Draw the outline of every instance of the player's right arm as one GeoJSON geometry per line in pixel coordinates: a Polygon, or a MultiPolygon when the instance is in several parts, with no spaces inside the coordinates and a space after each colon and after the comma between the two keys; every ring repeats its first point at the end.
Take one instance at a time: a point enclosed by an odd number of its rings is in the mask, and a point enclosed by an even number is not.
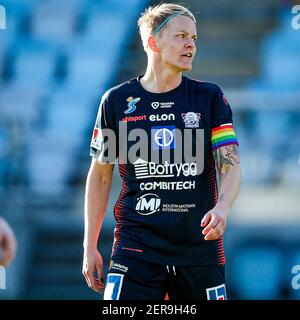
{"type": "Polygon", "coordinates": [[[84,250],[83,265],[82,272],[89,287],[97,292],[104,288],[103,277],[103,260],[97,248],[98,240],[104,218],[105,212],[107,207],[112,180],[114,164],[101,163],[94,158],[92,158],[91,165],[87,176],[85,196],[84,215],[84,240],[83,244],[84,250]],[[93,276],[96,272],[97,277],[93,276]]]}

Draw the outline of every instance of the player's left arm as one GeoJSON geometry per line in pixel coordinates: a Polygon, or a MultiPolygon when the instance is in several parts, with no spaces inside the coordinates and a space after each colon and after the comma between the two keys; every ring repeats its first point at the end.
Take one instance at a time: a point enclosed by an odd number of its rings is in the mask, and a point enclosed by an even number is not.
{"type": "Polygon", "coordinates": [[[216,240],[222,236],[226,229],[226,224],[229,213],[239,191],[241,175],[240,168],[240,162],[238,152],[238,148],[236,144],[228,144],[230,145],[223,146],[213,151],[213,155],[215,163],[220,179],[219,198],[217,204],[213,209],[206,213],[201,222],[201,226],[204,228],[202,232],[205,236],[205,240],[216,240]]]}

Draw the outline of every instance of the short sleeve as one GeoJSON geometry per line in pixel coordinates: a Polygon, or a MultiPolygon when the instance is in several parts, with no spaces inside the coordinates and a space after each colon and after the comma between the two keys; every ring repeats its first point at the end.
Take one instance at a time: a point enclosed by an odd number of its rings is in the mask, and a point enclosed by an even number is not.
{"type": "Polygon", "coordinates": [[[233,144],[238,145],[238,143],[234,129],[233,124],[232,115],[232,111],[226,97],[220,88],[218,86],[217,92],[215,96],[212,108],[212,128],[211,135],[212,149],[215,150],[223,146],[233,144]]]}
{"type": "Polygon", "coordinates": [[[107,163],[112,163],[116,160],[117,156],[117,132],[115,123],[114,118],[114,110],[110,95],[107,91],[102,97],[99,107],[94,127],[90,145],[90,155],[100,162],[107,163]]]}

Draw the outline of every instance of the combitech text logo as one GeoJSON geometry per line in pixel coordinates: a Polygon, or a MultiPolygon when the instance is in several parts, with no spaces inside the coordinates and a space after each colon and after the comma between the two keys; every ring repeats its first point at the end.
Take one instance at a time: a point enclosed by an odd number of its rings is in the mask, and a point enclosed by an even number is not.
{"type": "Polygon", "coordinates": [[[4,6],[0,5],[0,29],[6,29],[6,12],[4,6]]]}
{"type": "Polygon", "coordinates": [[[6,271],[4,267],[0,265],[0,290],[2,289],[6,289],[6,271]]]}
{"type": "Polygon", "coordinates": [[[294,6],[293,6],[292,10],[292,14],[294,15],[292,19],[291,24],[293,29],[298,30],[300,29],[300,5],[296,5],[294,6]]]}

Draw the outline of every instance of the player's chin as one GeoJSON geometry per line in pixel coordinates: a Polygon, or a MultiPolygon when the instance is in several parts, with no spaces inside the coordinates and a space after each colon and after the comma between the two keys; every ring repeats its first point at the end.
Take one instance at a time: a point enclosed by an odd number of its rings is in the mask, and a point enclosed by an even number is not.
{"type": "Polygon", "coordinates": [[[182,67],[180,68],[182,72],[189,71],[193,70],[192,69],[192,66],[188,67],[182,67]]]}
{"type": "Polygon", "coordinates": [[[192,70],[192,66],[188,66],[190,67],[186,67],[181,70],[185,71],[191,71],[192,70]]]}
{"type": "Polygon", "coordinates": [[[192,69],[192,64],[191,63],[189,64],[182,64],[180,65],[180,69],[183,71],[191,71],[192,69]]]}

